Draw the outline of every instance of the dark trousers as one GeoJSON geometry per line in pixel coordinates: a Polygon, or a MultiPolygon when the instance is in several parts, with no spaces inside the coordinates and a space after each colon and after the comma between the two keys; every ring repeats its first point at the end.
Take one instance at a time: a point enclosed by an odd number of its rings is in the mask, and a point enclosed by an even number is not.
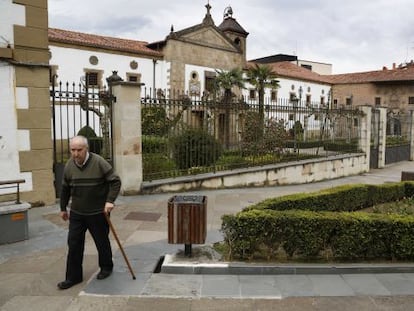
{"type": "Polygon", "coordinates": [[[103,213],[88,216],[77,214],[74,212],[70,212],[69,220],[68,249],[66,273],[66,280],[74,281],[75,282],[83,280],[83,267],[82,269],[85,241],[85,234],[87,229],[89,231],[95,243],[98,252],[99,260],[99,267],[103,270],[113,270],[112,252],[109,237],[109,226],[103,213]]]}

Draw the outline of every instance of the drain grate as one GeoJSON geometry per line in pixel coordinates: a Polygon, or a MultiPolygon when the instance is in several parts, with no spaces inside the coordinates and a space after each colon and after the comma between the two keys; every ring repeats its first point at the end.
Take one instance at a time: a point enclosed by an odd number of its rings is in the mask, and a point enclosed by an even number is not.
{"type": "Polygon", "coordinates": [[[159,213],[141,212],[131,212],[127,214],[124,219],[127,220],[149,221],[151,221],[156,222],[161,216],[161,214],[159,213]]]}

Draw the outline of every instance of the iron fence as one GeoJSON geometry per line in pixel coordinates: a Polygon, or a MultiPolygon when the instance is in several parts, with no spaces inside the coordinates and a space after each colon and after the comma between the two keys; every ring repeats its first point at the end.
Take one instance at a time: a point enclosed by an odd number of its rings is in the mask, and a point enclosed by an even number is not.
{"type": "Polygon", "coordinates": [[[329,103],[311,102],[297,100],[265,98],[263,103],[259,103],[256,99],[232,97],[231,101],[222,97],[214,98],[207,96],[191,96],[184,92],[177,92],[169,90],[153,92],[144,88],[142,94],[143,175],[145,181],[174,177],[272,164],[308,158],[322,157],[358,151],[358,145],[362,113],[359,109],[332,109],[329,103]]]}
{"type": "Polygon", "coordinates": [[[111,160],[112,145],[111,124],[111,97],[105,88],[93,87],[89,87],[80,83],[64,83],[60,82],[50,88],[52,116],[52,133],[54,149],[54,162],[64,163],[70,155],[69,146],[69,138],[81,134],[88,138],[90,146],[90,150],[103,156],[107,159],[111,160]]]}
{"type": "Polygon", "coordinates": [[[53,158],[54,162],[53,166],[56,194],[59,197],[64,166],[66,162],[70,157],[69,139],[74,136],[79,135],[83,135],[88,139],[89,145],[89,150],[102,156],[111,163],[113,162],[112,133],[112,97],[109,91],[104,88],[94,87],[90,87],[86,84],[78,83],[64,83],[60,82],[50,86],[50,96],[52,117],[53,158]]]}
{"type": "Polygon", "coordinates": [[[386,142],[385,157],[385,164],[389,164],[410,159],[410,146],[412,121],[412,112],[392,109],[388,109],[387,114],[386,142]]]}

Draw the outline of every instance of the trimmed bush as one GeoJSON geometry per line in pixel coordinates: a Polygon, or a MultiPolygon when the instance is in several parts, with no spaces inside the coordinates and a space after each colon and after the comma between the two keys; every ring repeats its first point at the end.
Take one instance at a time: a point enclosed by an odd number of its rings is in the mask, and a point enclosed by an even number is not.
{"type": "Polygon", "coordinates": [[[243,259],[243,260],[280,258],[280,254],[292,259],[309,260],[314,259],[343,260],[414,260],[414,216],[408,215],[369,213],[352,211],[377,204],[399,200],[414,195],[414,182],[401,182],[378,185],[368,185],[342,186],[308,194],[303,193],[265,200],[247,208],[235,215],[223,215],[222,230],[228,251],[228,259],[243,259]]]}
{"type": "Polygon", "coordinates": [[[171,172],[175,172],[176,166],[174,162],[166,156],[162,154],[153,153],[149,154],[143,154],[143,176],[145,180],[152,180],[162,178],[175,177],[173,176],[166,175],[166,173],[171,172]],[[163,172],[162,176],[160,172],[163,172]]]}
{"type": "Polygon", "coordinates": [[[92,153],[100,154],[102,149],[103,143],[103,139],[102,137],[98,137],[95,132],[92,128],[88,126],[84,126],[78,131],[77,135],[81,135],[87,138],[88,140],[89,147],[89,151],[94,152],[92,153]]]}
{"type": "Polygon", "coordinates": [[[173,157],[179,169],[188,169],[194,167],[205,166],[209,166],[214,164],[220,156],[222,151],[222,148],[220,144],[213,136],[202,130],[198,129],[188,129],[180,135],[174,138],[172,142],[173,157]]]}

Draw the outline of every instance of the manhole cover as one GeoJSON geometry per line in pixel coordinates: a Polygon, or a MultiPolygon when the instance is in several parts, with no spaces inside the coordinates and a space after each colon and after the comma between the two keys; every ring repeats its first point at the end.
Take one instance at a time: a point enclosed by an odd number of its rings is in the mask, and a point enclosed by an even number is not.
{"type": "Polygon", "coordinates": [[[161,215],[160,213],[141,212],[130,212],[130,213],[126,215],[124,219],[127,220],[150,221],[158,221],[161,215]]]}

